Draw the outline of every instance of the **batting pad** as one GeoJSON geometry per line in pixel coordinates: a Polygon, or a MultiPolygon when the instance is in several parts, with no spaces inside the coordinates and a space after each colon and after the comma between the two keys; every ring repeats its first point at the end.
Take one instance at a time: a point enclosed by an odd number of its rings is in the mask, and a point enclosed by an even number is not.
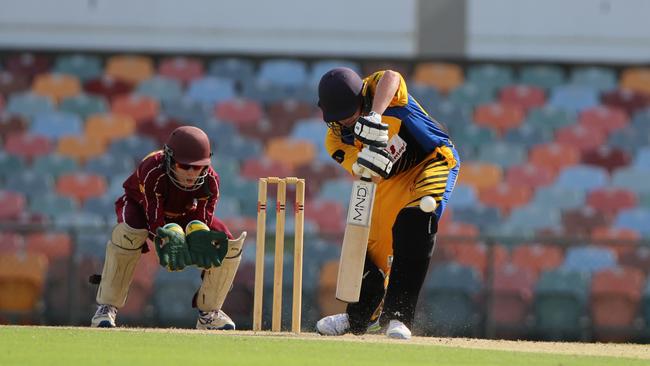
{"type": "Polygon", "coordinates": [[[110,241],[107,242],[106,251],[106,255],[100,283],[96,298],[98,304],[112,305],[119,308],[124,306],[135,268],[141,255],[141,249],[147,237],[148,233],[147,229],[136,229],[132,228],[125,223],[119,223],[113,229],[110,241]]]}
{"type": "Polygon", "coordinates": [[[231,287],[240,263],[243,244],[246,237],[247,233],[243,232],[236,240],[229,240],[228,247],[228,253],[224,259],[222,265],[218,267],[214,267],[209,270],[205,270],[202,283],[197,296],[197,308],[202,311],[206,311],[220,310],[231,287]]]}

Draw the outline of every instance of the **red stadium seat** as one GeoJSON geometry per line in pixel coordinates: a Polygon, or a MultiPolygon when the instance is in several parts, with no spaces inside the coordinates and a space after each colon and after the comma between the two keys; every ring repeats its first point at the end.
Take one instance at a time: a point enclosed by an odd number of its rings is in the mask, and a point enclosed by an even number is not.
{"type": "Polygon", "coordinates": [[[635,250],[624,254],[619,258],[619,264],[623,266],[627,266],[636,268],[642,271],[647,275],[650,274],[650,248],[645,246],[638,246],[635,250]]]}
{"type": "Polygon", "coordinates": [[[214,113],[216,118],[222,121],[233,123],[239,128],[256,126],[262,118],[263,114],[262,106],[257,101],[245,99],[235,99],[217,103],[214,113]]]}
{"type": "Polygon", "coordinates": [[[620,148],[612,147],[607,145],[603,145],[594,150],[585,151],[582,155],[582,162],[586,164],[599,166],[607,169],[610,174],[615,170],[621,167],[627,166],[631,160],[630,154],[620,148]]]}
{"type": "Polygon", "coordinates": [[[106,192],[107,188],[106,180],[102,175],[79,173],[62,174],[57,180],[56,185],[56,190],[58,194],[75,199],[82,205],[85,200],[89,198],[102,196],[106,192]]]}
{"type": "Polygon", "coordinates": [[[610,217],[614,217],[619,211],[636,207],[638,203],[638,197],[634,192],[621,188],[601,188],[593,191],[589,192],[586,199],[586,203],[598,211],[610,217]]]}
{"type": "Polygon", "coordinates": [[[603,93],[601,98],[603,103],[608,106],[621,109],[627,112],[630,117],[637,112],[650,105],[650,94],[645,94],[626,89],[616,89],[603,93]]]}
{"type": "Polygon", "coordinates": [[[27,132],[29,123],[26,119],[20,116],[16,115],[11,115],[3,113],[0,113],[0,139],[5,140],[8,135],[16,133],[22,133],[27,132]]]}
{"type": "Polygon", "coordinates": [[[267,159],[252,158],[243,162],[240,175],[245,178],[252,179],[256,179],[263,177],[277,176],[282,177],[293,176],[291,167],[278,161],[274,161],[267,159]]]}
{"type": "Polygon", "coordinates": [[[14,54],[8,56],[4,62],[5,68],[13,74],[21,75],[28,79],[32,79],[35,75],[45,73],[50,69],[51,61],[50,57],[45,55],[41,55],[26,52],[22,53],[14,54]]]}
{"type": "Polygon", "coordinates": [[[24,211],[26,211],[26,199],[24,195],[17,192],[0,190],[0,221],[7,221],[18,220],[24,211]]]}
{"type": "Polygon", "coordinates": [[[619,108],[602,106],[596,106],[582,111],[579,116],[579,123],[589,129],[596,129],[606,134],[608,134],[616,130],[621,129],[628,125],[629,121],[629,118],[625,111],[619,108]]]}
{"type": "Polygon", "coordinates": [[[606,140],[606,135],[604,132],[597,129],[588,128],[580,124],[576,125],[572,125],[561,128],[556,131],[556,142],[560,144],[568,145],[579,150],[581,152],[597,149],[599,147],[605,144],[606,140]]]}
{"type": "Polygon", "coordinates": [[[568,210],[562,212],[562,220],[564,229],[564,233],[570,236],[590,237],[592,230],[596,227],[608,225],[610,220],[604,214],[588,206],[576,209],[568,210]]]}
{"type": "Polygon", "coordinates": [[[153,138],[161,144],[164,144],[170,135],[174,130],[182,125],[179,121],[165,115],[159,115],[150,120],[138,123],[137,122],[136,129],[137,133],[141,135],[145,135],[153,138]]]}
{"type": "Polygon", "coordinates": [[[525,334],[529,316],[533,299],[533,290],[536,279],[535,273],[527,268],[522,268],[511,265],[504,266],[495,268],[493,290],[492,317],[498,336],[506,338],[519,338],[525,334]]]}
{"type": "Polygon", "coordinates": [[[4,148],[7,152],[13,155],[19,156],[29,163],[36,157],[46,155],[52,152],[53,148],[53,145],[49,138],[45,136],[19,132],[20,133],[13,133],[7,136],[4,148]]]}
{"type": "MultiPolygon", "coordinates": [[[[449,253],[452,260],[462,265],[469,266],[475,269],[483,278],[487,274],[488,266],[488,246],[482,243],[473,244],[461,243],[452,243],[450,242],[445,244],[446,246],[445,250],[449,253]]],[[[493,251],[493,268],[500,268],[508,262],[508,253],[504,246],[500,245],[495,245],[492,247],[493,251]]]]}
{"type": "Polygon", "coordinates": [[[160,109],[158,101],[150,97],[130,94],[131,95],[126,95],[116,96],[113,100],[111,110],[113,114],[130,116],[138,123],[155,118],[158,114],[160,109]]]}
{"type": "Polygon", "coordinates": [[[568,166],[574,165],[578,163],[580,158],[580,151],[575,147],[569,145],[553,143],[535,145],[531,150],[529,160],[533,165],[547,167],[556,173],[568,166]]]}
{"type": "Polygon", "coordinates": [[[514,105],[518,106],[526,112],[532,108],[540,107],[545,104],[545,97],[544,90],[540,87],[525,85],[511,85],[503,88],[499,94],[499,99],[501,104],[514,105]]]}
{"type": "Polygon", "coordinates": [[[502,134],[507,130],[520,126],[523,121],[525,116],[524,109],[518,105],[497,103],[491,103],[478,106],[475,111],[474,116],[475,123],[481,126],[490,127],[502,134]]]}
{"type": "Polygon", "coordinates": [[[539,166],[528,164],[523,164],[510,167],[506,174],[506,182],[510,185],[518,185],[528,187],[533,190],[537,189],[537,188],[549,185],[555,180],[555,172],[549,168],[544,166],[539,166]]]}
{"type": "Polygon", "coordinates": [[[133,84],[106,75],[99,78],[87,81],[84,85],[84,90],[88,93],[102,96],[108,100],[111,100],[118,96],[130,93],[133,88],[133,84]]]}
{"type": "Polygon", "coordinates": [[[609,249],[615,252],[618,258],[622,258],[626,255],[633,252],[637,246],[636,241],[640,238],[640,234],[632,229],[624,228],[615,228],[607,226],[602,226],[593,228],[591,238],[595,246],[610,248],[609,249]]]}
{"type": "Polygon", "coordinates": [[[289,135],[297,120],[304,119],[314,116],[315,112],[314,108],[311,104],[294,100],[291,99],[273,103],[268,106],[266,113],[273,130],[277,130],[279,135],[289,135]]]}
{"type": "Polygon", "coordinates": [[[479,200],[485,205],[489,207],[496,207],[501,211],[502,215],[507,216],[513,209],[527,204],[531,200],[532,193],[530,188],[522,185],[511,185],[507,183],[502,183],[496,186],[483,189],[479,192],[479,200]]]}
{"type": "Polygon", "coordinates": [[[146,56],[126,55],[116,55],[109,58],[106,65],[106,75],[122,80],[132,84],[136,84],[140,82],[151,78],[154,74],[153,61],[150,57],[146,56]]]}
{"type": "Polygon", "coordinates": [[[11,72],[3,69],[0,73],[0,94],[6,96],[8,99],[8,96],[14,93],[19,93],[27,91],[30,86],[29,79],[27,76],[11,72]]]}
{"type": "Polygon", "coordinates": [[[345,209],[340,202],[321,200],[314,200],[309,203],[309,210],[305,210],[305,219],[313,222],[317,224],[320,233],[326,235],[335,236],[344,232],[345,224],[342,218],[345,217],[345,209]]]}
{"type": "Polygon", "coordinates": [[[35,94],[45,96],[50,98],[57,103],[66,98],[75,96],[79,94],[81,90],[81,86],[77,77],[71,75],[57,74],[41,74],[35,77],[32,87],[35,94]]]}
{"type": "Polygon", "coordinates": [[[200,59],[187,57],[177,57],[164,58],[160,63],[159,68],[159,74],[164,77],[176,80],[186,85],[194,80],[202,77],[204,73],[204,68],[200,59]]]}
{"type": "Polygon", "coordinates": [[[50,263],[62,259],[67,260],[72,253],[73,248],[71,238],[67,233],[59,232],[46,232],[44,233],[35,233],[27,235],[25,240],[26,244],[26,251],[29,252],[40,253],[46,255],[50,263]]]}
{"type": "Polygon", "coordinates": [[[512,264],[519,268],[531,269],[536,279],[542,272],[556,268],[562,264],[564,257],[562,250],[556,246],[536,244],[524,244],[514,248],[511,254],[511,258],[512,264]]]}
{"type": "Polygon", "coordinates": [[[599,341],[617,341],[622,342],[631,340],[635,332],[633,326],[638,310],[645,278],[642,271],[634,268],[624,267],[622,268],[608,269],[595,273],[592,280],[591,295],[591,316],[593,323],[595,339],[599,341]]]}

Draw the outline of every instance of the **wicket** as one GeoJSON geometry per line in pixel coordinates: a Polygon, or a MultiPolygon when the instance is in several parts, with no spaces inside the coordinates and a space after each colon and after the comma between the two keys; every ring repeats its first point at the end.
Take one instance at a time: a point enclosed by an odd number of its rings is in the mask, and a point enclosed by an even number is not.
{"type": "Polygon", "coordinates": [[[304,221],[304,206],[305,184],[304,179],[293,177],[281,178],[275,177],[259,178],[258,189],[256,248],[254,299],[253,331],[261,331],[262,325],[262,310],[264,279],[264,267],[267,203],[267,184],[277,184],[276,219],[273,294],[272,323],[272,331],[277,332],[281,331],[282,290],[285,222],[286,190],[287,184],[296,184],[296,194],[294,210],[295,218],[294,244],[293,293],[291,331],[299,334],[301,327],[302,277],[303,243],[304,221]]]}

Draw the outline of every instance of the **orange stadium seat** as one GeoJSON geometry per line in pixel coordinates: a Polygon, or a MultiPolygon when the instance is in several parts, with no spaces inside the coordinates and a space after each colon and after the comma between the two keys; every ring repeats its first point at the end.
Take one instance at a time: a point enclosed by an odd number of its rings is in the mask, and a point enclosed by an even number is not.
{"type": "Polygon", "coordinates": [[[501,104],[508,105],[517,105],[525,111],[527,111],[533,108],[542,107],[545,103],[545,94],[543,88],[527,85],[511,85],[503,88],[499,94],[499,100],[501,104]]]}
{"type": "Polygon", "coordinates": [[[464,164],[460,172],[457,184],[463,184],[474,187],[478,192],[479,190],[495,186],[503,180],[503,171],[498,165],[487,163],[469,162],[464,164]]]}
{"type": "Polygon", "coordinates": [[[23,235],[17,233],[11,232],[0,232],[0,254],[15,253],[24,251],[25,243],[23,235]]]}
{"type": "Polygon", "coordinates": [[[581,152],[595,149],[605,144],[606,140],[606,134],[599,130],[585,127],[585,126],[579,124],[564,127],[557,130],[556,133],[556,142],[562,144],[568,145],[576,148],[581,152]]]}
{"type": "Polygon", "coordinates": [[[106,65],[106,75],[134,84],[149,79],[153,76],[154,72],[153,62],[151,58],[146,56],[126,55],[116,55],[109,58],[106,65]]]}
{"type": "Polygon", "coordinates": [[[102,196],[107,191],[107,184],[106,179],[102,176],[94,174],[87,174],[80,172],[75,173],[69,173],[59,176],[56,183],[56,190],[58,194],[75,199],[82,205],[85,200],[89,198],[102,196]]]}
{"type": "Polygon", "coordinates": [[[569,145],[556,143],[547,143],[545,144],[539,144],[532,147],[529,154],[530,155],[529,160],[533,165],[546,167],[552,170],[556,173],[566,167],[577,164],[580,159],[580,151],[576,148],[569,145]]]}
{"type": "Polygon", "coordinates": [[[43,291],[48,264],[46,256],[38,253],[11,254],[0,254],[0,312],[33,312],[36,308],[41,297],[43,291]]]}
{"type": "Polygon", "coordinates": [[[532,270],[536,278],[544,271],[555,269],[561,265],[564,259],[563,253],[560,247],[550,245],[534,244],[526,244],[515,247],[512,251],[511,256],[511,261],[517,268],[524,268],[532,270]]]}
{"type": "Polygon", "coordinates": [[[448,93],[463,84],[464,80],[463,70],[459,65],[448,63],[418,63],[415,67],[413,75],[413,81],[416,83],[431,86],[443,93],[448,93]]]}
{"type": "Polygon", "coordinates": [[[550,185],[555,179],[555,172],[547,167],[528,164],[514,165],[508,169],[506,175],[506,182],[510,185],[517,185],[529,187],[530,189],[535,190],[536,188],[550,185]]]}
{"type": "Polygon", "coordinates": [[[288,138],[273,138],[268,142],[265,154],[270,160],[277,161],[288,166],[292,169],[309,164],[314,161],[316,154],[316,147],[310,141],[302,140],[296,140],[288,138]]]}
{"type": "Polygon", "coordinates": [[[321,316],[336,314],[345,312],[345,303],[344,303],[335,299],[336,284],[338,275],[338,260],[332,260],[324,263],[320,271],[317,301],[321,316]]]}
{"type": "Polygon", "coordinates": [[[623,70],[621,75],[620,82],[620,86],[621,88],[639,92],[648,95],[650,94],[650,67],[631,67],[623,70]]]}
{"type": "Polygon", "coordinates": [[[158,101],[150,97],[130,94],[131,95],[123,95],[115,97],[112,103],[111,110],[113,114],[131,116],[137,123],[152,119],[159,114],[160,108],[158,101]]]}
{"type": "Polygon", "coordinates": [[[59,139],[56,150],[58,154],[69,157],[75,160],[81,165],[91,158],[98,157],[106,151],[106,146],[104,142],[96,138],[89,136],[78,136],[68,135],[70,136],[65,136],[59,139]]]}
{"type": "Polygon", "coordinates": [[[78,78],[72,75],[58,74],[42,74],[35,77],[32,87],[32,89],[35,94],[50,97],[56,104],[65,98],[75,96],[79,94],[81,90],[81,85],[78,78]]]}
{"type": "Polygon", "coordinates": [[[66,233],[62,232],[44,232],[40,233],[33,233],[26,236],[25,241],[26,251],[29,252],[40,253],[46,255],[50,263],[59,260],[67,260],[72,253],[73,248],[71,236],[66,233]]]}
{"type": "Polygon", "coordinates": [[[638,313],[643,287],[645,280],[643,272],[635,268],[627,267],[602,270],[593,275],[591,290],[591,314],[594,330],[595,339],[599,341],[630,341],[634,335],[633,324],[638,313]]]}
{"type": "Polygon", "coordinates": [[[520,126],[524,119],[525,115],[524,109],[517,105],[512,104],[490,103],[478,106],[475,111],[474,118],[475,123],[481,126],[490,127],[496,130],[501,134],[510,129],[520,126]]]}
{"type": "Polygon", "coordinates": [[[640,234],[634,230],[627,228],[616,228],[608,226],[599,226],[594,228],[593,229],[591,235],[592,240],[596,246],[605,247],[615,252],[618,258],[621,258],[630,253],[633,253],[637,245],[636,241],[640,239],[640,234]]]}
{"type": "Polygon", "coordinates": [[[617,169],[629,165],[631,158],[630,154],[623,149],[606,145],[604,145],[592,150],[585,151],[582,155],[582,163],[586,164],[599,166],[607,170],[611,174],[617,169]]]}
{"type": "MultiPolygon", "coordinates": [[[[459,264],[472,267],[484,278],[486,276],[488,268],[488,246],[483,243],[468,244],[466,243],[454,243],[448,242],[445,249],[450,255],[451,259],[459,264]]],[[[508,252],[504,246],[500,245],[493,245],[493,261],[492,265],[494,269],[503,267],[508,261],[508,252]]]]}
{"type": "Polygon", "coordinates": [[[111,100],[118,96],[130,93],[134,86],[130,83],[110,76],[104,75],[104,76],[87,81],[84,85],[84,89],[87,93],[102,96],[108,100],[111,100]]]}
{"type": "Polygon", "coordinates": [[[602,106],[597,106],[582,111],[579,115],[579,123],[589,129],[596,129],[605,133],[608,134],[616,130],[621,129],[627,126],[629,122],[629,118],[625,111],[619,108],[602,106]]]}
{"type": "Polygon", "coordinates": [[[19,132],[20,133],[12,133],[6,137],[4,148],[7,153],[18,156],[29,162],[33,161],[37,157],[49,154],[53,149],[53,145],[50,139],[45,136],[19,132]]]}
{"type": "Polygon", "coordinates": [[[110,113],[92,115],[87,119],[85,129],[85,135],[91,140],[99,141],[105,145],[109,144],[115,140],[125,138],[134,134],[136,130],[136,124],[134,120],[131,116],[111,113],[110,113]]]}
{"type": "Polygon", "coordinates": [[[638,203],[638,197],[636,193],[622,188],[602,188],[591,191],[587,194],[586,203],[590,206],[608,216],[613,217],[617,215],[619,211],[636,207],[638,203]]]}
{"type": "Polygon", "coordinates": [[[501,184],[483,189],[479,193],[479,200],[485,205],[489,207],[496,207],[501,211],[502,215],[507,216],[514,208],[526,205],[530,200],[532,196],[531,188],[523,185],[513,185],[506,183],[499,183],[501,184]]]}
{"type": "Polygon", "coordinates": [[[4,190],[0,190],[0,221],[8,221],[17,220],[26,209],[27,206],[26,201],[26,197],[22,193],[4,190]]]}
{"type": "Polygon", "coordinates": [[[194,80],[202,77],[204,73],[204,68],[201,60],[194,58],[177,56],[163,59],[160,63],[159,68],[159,74],[164,77],[176,80],[186,85],[194,80]]]}

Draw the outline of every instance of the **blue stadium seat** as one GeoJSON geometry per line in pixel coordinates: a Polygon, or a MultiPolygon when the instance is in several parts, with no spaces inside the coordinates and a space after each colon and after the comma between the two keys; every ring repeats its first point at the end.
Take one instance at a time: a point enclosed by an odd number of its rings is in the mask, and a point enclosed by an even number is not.
{"type": "Polygon", "coordinates": [[[576,85],[588,87],[596,90],[600,92],[616,88],[618,84],[618,79],[614,69],[603,67],[577,67],[572,70],[570,78],[570,83],[576,85]]]}
{"type": "Polygon", "coordinates": [[[483,162],[496,164],[505,169],[509,167],[523,163],[527,157],[527,151],[524,147],[520,145],[502,142],[494,142],[496,143],[481,144],[478,149],[478,161],[483,161],[483,162]]]}
{"type": "Polygon", "coordinates": [[[222,219],[241,216],[240,201],[235,197],[226,195],[222,195],[219,199],[215,212],[218,217],[222,219]]]}
{"type": "Polygon", "coordinates": [[[150,153],[163,148],[159,144],[149,137],[138,135],[132,135],[128,137],[114,141],[109,148],[108,153],[114,156],[130,156],[138,162],[150,153]]]}
{"type": "Polygon", "coordinates": [[[25,164],[23,160],[20,157],[8,154],[6,151],[0,150],[0,181],[6,181],[7,177],[13,175],[17,172],[23,171],[25,164]]]}
{"type": "Polygon", "coordinates": [[[615,220],[614,227],[619,228],[625,228],[634,230],[640,233],[644,237],[650,237],[650,210],[643,208],[634,208],[620,211],[615,220]]]}
{"type": "Polygon", "coordinates": [[[77,235],[75,241],[75,258],[83,258],[87,257],[92,258],[96,258],[102,261],[105,256],[106,244],[110,237],[110,232],[97,231],[95,232],[82,232],[77,235]]]}
{"type": "Polygon", "coordinates": [[[17,171],[6,178],[5,189],[20,192],[26,195],[30,195],[34,193],[40,192],[40,193],[53,191],[54,187],[54,176],[42,175],[30,170],[24,170],[22,171],[17,171]]]}
{"type": "Polygon", "coordinates": [[[324,137],[327,131],[328,127],[322,120],[315,118],[306,119],[298,120],[294,126],[290,135],[292,139],[309,141],[314,144],[319,155],[319,160],[331,160],[331,159],[325,148],[324,137]]]}
{"type": "Polygon", "coordinates": [[[32,133],[42,135],[54,139],[58,139],[63,136],[70,135],[83,135],[83,122],[78,115],[66,112],[49,112],[47,113],[40,113],[35,115],[30,130],[32,133]]]}
{"type": "Polygon", "coordinates": [[[79,168],[77,161],[69,157],[55,154],[41,156],[36,158],[32,164],[31,170],[38,174],[56,177],[62,174],[77,171],[79,168]]]}
{"type": "Polygon", "coordinates": [[[640,170],[650,171],[650,146],[646,146],[639,149],[635,158],[632,164],[633,168],[640,170]]]}
{"type": "Polygon", "coordinates": [[[569,112],[580,112],[586,109],[599,105],[599,95],[597,89],[584,86],[571,85],[569,84],[556,87],[552,89],[547,105],[556,108],[563,109],[569,112]]]}
{"type": "Polygon", "coordinates": [[[33,213],[37,213],[45,215],[51,219],[53,219],[59,215],[75,212],[78,210],[77,202],[71,198],[62,196],[52,192],[45,192],[41,193],[35,193],[29,197],[29,211],[33,213]]]}
{"type": "Polygon", "coordinates": [[[644,133],[642,129],[638,129],[632,126],[628,126],[626,127],[611,133],[608,139],[608,144],[614,147],[620,148],[628,152],[633,154],[642,147],[650,144],[650,131],[644,133]]]}
{"type": "Polygon", "coordinates": [[[549,128],[545,128],[538,125],[528,124],[526,123],[517,128],[508,130],[503,137],[503,142],[511,144],[518,144],[529,148],[536,144],[538,144],[550,142],[553,138],[552,132],[549,128]]]}
{"type": "Polygon", "coordinates": [[[494,101],[494,88],[471,82],[467,82],[462,85],[454,89],[450,94],[448,98],[449,101],[463,108],[471,110],[479,105],[488,103],[494,101]]]}
{"type": "Polygon", "coordinates": [[[554,107],[547,104],[545,106],[538,108],[532,109],[529,113],[526,120],[525,125],[530,125],[535,126],[552,131],[558,128],[574,124],[577,122],[577,116],[575,112],[566,110],[562,108],[554,107]]]}
{"type": "Polygon", "coordinates": [[[59,111],[64,112],[73,113],[79,116],[82,120],[86,120],[90,115],[96,114],[107,113],[109,110],[108,104],[105,98],[98,95],[80,94],[73,97],[63,99],[59,105],[59,111]]]}
{"type": "Polygon", "coordinates": [[[88,199],[84,202],[82,207],[83,211],[98,215],[102,217],[107,221],[114,221],[116,216],[115,211],[115,202],[117,197],[111,197],[107,195],[104,195],[100,197],[92,197],[88,199]]]}
{"type": "Polygon", "coordinates": [[[81,232],[85,231],[100,230],[104,229],[106,226],[105,218],[99,215],[81,211],[72,212],[58,215],[54,218],[54,227],[59,230],[73,230],[81,232]]]}
{"type": "Polygon", "coordinates": [[[235,88],[235,84],[233,80],[223,78],[219,78],[211,76],[207,76],[193,81],[189,86],[185,94],[185,97],[208,106],[212,106],[220,102],[227,100],[234,99],[237,95],[235,88]]]}
{"type": "Polygon", "coordinates": [[[513,71],[511,67],[507,65],[487,64],[483,64],[481,65],[473,65],[468,67],[467,74],[467,80],[477,85],[482,88],[499,89],[514,82],[513,71]]]}
{"type": "Polygon", "coordinates": [[[576,247],[569,247],[566,252],[565,260],[561,266],[561,268],[567,271],[571,271],[584,272],[591,275],[593,273],[603,269],[615,268],[617,264],[616,254],[610,248],[599,247],[588,245],[576,247]]]}
{"type": "Polygon", "coordinates": [[[650,133],[650,107],[637,111],[634,115],[631,122],[631,126],[636,130],[640,131],[642,133],[646,134],[650,133]]]}
{"type": "Polygon", "coordinates": [[[534,202],[529,205],[514,209],[510,216],[504,222],[511,227],[518,227],[524,230],[539,230],[547,228],[559,228],[561,225],[561,217],[559,211],[560,210],[537,206],[534,202]]]}
{"type": "Polygon", "coordinates": [[[260,65],[260,69],[257,76],[257,83],[267,84],[284,88],[300,89],[307,83],[307,69],[305,64],[303,61],[290,59],[273,59],[264,61],[260,65]]]}
{"type": "Polygon", "coordinates": [[[183,97],[185,98],[163,101],[162,106],[162,113],[170,117],[179,121],[183,124],[190,124],[199,126],[203,126],[211,118],[212,112],[212,108],[203,104],[202,102],[190,99],[191,98],[183,97]]]}
{"type": "Polygon", "coordinates": [[[418,84],[409,84],[407,88],[408,92],[424,109],[430,113],[435,108],[437,104],[442,102],[443,99],[440,95],[438,91],[434,88],[430,86],[418,84]]]}
{"type": "Polygon", "coordinates": [[[447,100],[444,100],[432,106],[427,110],[433,118],[448,128],[452,133],[455,136],[456,131],[461,131],[466,127],[472,124],[472,120],[471,111],[463,108],[447,100]]]}
{"type": "Polygon", "coordinates": [[[6,111],[11,114],[15,114],[23,116],[27,118],[31,118],[40,113],[49,113],[54,111],[55,109],[54,103],[47,97],[28,92],[23,93],[15,93],[10,96],[6,107],[6,111]]]}
{"type": "Polygon", "coordinates": [[[134,94],[147,96],[151,97],[161,102],[181,99],[183,95],[183,90],[181,84],[178,80],[167,78],[160,76],[155,76],[152,78],[144,81],[139,84],[134,94]]]}
{"type": "Polygon", "coordinates": [[[558,66],[539,64],[541,65],[528,65],[522,67],[519,80],[521,84],[537,86],[548,89],[558,86],[565,83],[563,70],[558,66]]]}
{"type": "Polygon", "coordinates": [[[452,127],[453,137],[453,141],[459,145],[468,144],[473,146],[486,145],[495,142],[497,139],[495,130],[490,128],[477,126],[479,125],[472,124],[465,126],[460,126],[460,130],[458,130],[454,127],[452,127]]]}
{"type": "Polygon", "coordinates": [[[325,181],[321,187],[318,197],[320,199],[329,200],[338,202],[342,204],[347,208],[349,202],[350,194],[352,186],[352,182],[346,178],[340,178],[325,181]]]}
{"type": "Polygon", "coordinates": [[[416,318],[423,328],[418,330],[426,335],[447,336],[473,336],[477,332],[480,318],[477,300],[482,288],[482,284],[479,274],[473,268],[452,263],[446,263],[432,268],[425,281],[422,296],[416,318]]]}
{"type": "Polygon", "coordinates": [[[454,211],[454,213],[457,209],[468,208],[473,207],[479,204],[476,189],[472,186],[459,184],[455,186],[453,193],[453,199],[449,201],[449,205],[454,211]]]}
{"type": "Polygon", "coordinates": [[[555,186],[560,187],[565,187],[570,189],[591,191],[595,189],[602,188],[608,184],[609,177],[607,171],[602,167],[587,165],[578,165],[574,166],[571,166],[561,171],[555,182],[555,186]]]}
{"type": "Polygon", "coordinates": [[[208,74],[212,76],[234,80],[244,83],[252,81],[255,76],[255,67],[252,60],[237,58],[220,58],[211,62],[208,68],[208,74]]]}
{"type": "Polygon", "coordinates": [[[576,209],[585,205],[586,199],[586,191],[569,187],[555,186],[549,186],[547,187],[541,187],[536,190],[533,200],[534,205],[540,207],[544,208],[565,210],[570,209],[576,209]]]}
{"type": "MultiPolygon", "coordinates": [[[[471,206],[462,208],[454,209],[453,216],[454,221],[473,224],[483,231],[498,226],[502,218],[499,209],[495,207],[488,207],[478,204],[471,206]]],[[[453,202],[452,198],[451,202],[453,202]]]]}
{"type": "Polygon", "coordinates": [[[69,55],[62,55],[57,58],[52,72],[63,74],[76,75],[81,81],[85,81],[96,78],[101,76],[103,72],[103,68],[101,60],[99,57],[86,54],[73,54],[69,55]]]}
{"type": "Polygon", "coordinates": [[[87,161],[83,170],[89,173],[93,173],[110,177],[117,175],[132,173],[135,167],[133,159],[120,159],[113,155],[105,154],[87,161]]]}
{"type": "Polygon", "coordinates": [[[341,60],[325,60],[321,61],[317,61],[313,63],[309,72],[308,82],[311,87],[317,87],[319,83],[322,76],[328,71],[334,68],[341,67],[345,67],[349,68],[353,70],[362,77],[366,75],[361,75],[361,68],[357,63],[349,61],[341,60]]]}
{"type": "Polygon", "coordinates": [[[105,196],[116,199],[124,194],[124,190],[123,185],[124,181],[131,175],[129,174],[120,175],[111,177],[107,191],[105,194],[105,196]]]}
{"type": "Polygon", "coordinates": [[[650,185],[646,183],[650,182],[650,170],[644,170],[636,169],[632,167],[623,168],[617,169],[614,173],[611,180],[611,185],[615,187],[624,188],[632,191],[638,194],[646,194],[650,193],[650,185]]]}
{"type": "Polygon", "coordinates": [[[229,139],[220,139],[216,147],[216,156],[226,155],[241,161],[251,158],[261,156],[263,153],[263,147],[260,141],[252,139],[239,135],[234,135],[229,139]]]}

